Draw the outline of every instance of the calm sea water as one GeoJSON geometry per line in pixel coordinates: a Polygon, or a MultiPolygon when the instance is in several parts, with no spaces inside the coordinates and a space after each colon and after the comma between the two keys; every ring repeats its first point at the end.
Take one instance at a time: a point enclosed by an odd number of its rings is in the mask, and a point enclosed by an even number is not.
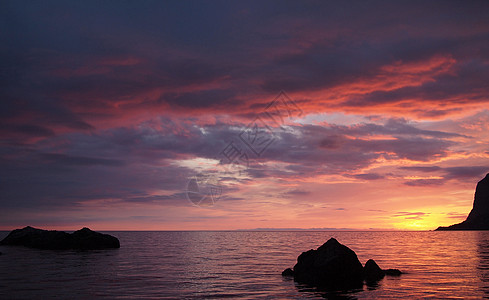
{"type": "MultiPolygon", "coordinates": [[[[403,298],[489,298],[489,232],[278,232],[109,232],[121,240],[121,249],[88,252],[40,250],[1,246],[0,265],[0,299],[39,299],[56,297],[70,299],[116,298],[165,299],[239,298],[244,299],[320,299],[337,296],[354,299],[403,298]],[[355,251],[362,263],[373,257],[382,268],[398,268],[407,273],[398,278],[389,276],[379,282],[378,286],[332,294],[326,294],[298,284],[280,275],[282,270],[295,264],[297,256],[302,252],[319,246],[332,236],[355,251]]],[[[0,238],[6,236],[8,232],[0,232],[0,238]]]]}

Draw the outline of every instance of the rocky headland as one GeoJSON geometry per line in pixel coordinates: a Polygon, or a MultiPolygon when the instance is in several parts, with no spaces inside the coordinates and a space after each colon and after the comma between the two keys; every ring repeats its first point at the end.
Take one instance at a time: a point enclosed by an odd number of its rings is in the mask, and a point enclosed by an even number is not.
{"type": "Polygon", "coordinates": [[[478,182],[475,191],[473,207],[466,220],[460,223],[456,224],[446,227],[439,227],[436,229],[437,231],[458,230],[489,230],[489,173],[483,179],[478,182]]]}

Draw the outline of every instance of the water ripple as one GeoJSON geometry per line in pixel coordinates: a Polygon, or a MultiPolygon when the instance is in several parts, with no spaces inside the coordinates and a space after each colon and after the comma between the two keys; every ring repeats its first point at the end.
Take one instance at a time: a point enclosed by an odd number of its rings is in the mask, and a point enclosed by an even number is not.
{"type": "Polygon", "coordinates": [[[203,299],[231,298],[252,299],[320,299],[329,298],[352,299],[415,298],[477,299],[489,297],[489,232],[111,232],[120,239],[122,247],[117,250],[83,252],[77,251],[55,251],[28,249],[16,247],[0,247],[4,255],[0,256],[0,298],[18,299],[53,298],[90,299],[94,298],[121,299],[203,299]],[[280,277],[282,269],[294,266],[297,257],[301,252],[317,247],[333,236],[354,250],[362,263],[373,257],[382,268],[398,268],[408,273],[399,278],[387,277],[376,285],[357,290],[330,293],[295,283],[290,279],[280,277]]]}

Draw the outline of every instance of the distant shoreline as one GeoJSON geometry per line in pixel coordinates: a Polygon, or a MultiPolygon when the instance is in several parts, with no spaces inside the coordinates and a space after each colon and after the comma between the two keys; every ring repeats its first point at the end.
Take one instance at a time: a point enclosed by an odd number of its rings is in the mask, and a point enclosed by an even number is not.
{"type": "MultiPolygon", "coordinates": [[[[99,229],[96,231],[109,232],[433,232],[437,231],[436,229],[428,230],[412,230],[390,229],[311,229],[289,228],[259,228],[257,229],[217,229],[195,230],[112,230],[114,229],[108,230],[99,229]]],[[[456,231],[488,231],[486,230],[453,230],[456,231]]],[[[68,232],[77,231],[70,229],[66,230],[60,229],[56,229],[68,232]]],[[[13,230],[0,230],[0,232],[9,232],[13,230]]]]}

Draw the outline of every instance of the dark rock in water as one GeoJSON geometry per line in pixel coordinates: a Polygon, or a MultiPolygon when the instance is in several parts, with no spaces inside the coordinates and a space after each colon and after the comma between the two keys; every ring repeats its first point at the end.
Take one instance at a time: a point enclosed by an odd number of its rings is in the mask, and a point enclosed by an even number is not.
{"type": "Polygon", "coordinates": [[[369,259],[366,263],[363,269],[363,273],[365,281],[377,281],[382,279],[385,275],[384,271],[381,269],[373,259],[369,259]]]}
{"type": "Polygon", "coordinates": [[[332,238],[316,250],[310,250],[301,254],[297,259],[297,263],[294,267],[293,272],[294,280],[298,282],[306,283],[314,286],[327,287],[351,288],[363,285],[363,268],[354,251],[341,244],[336,239],[332,238]]]}
{"type": "Polygon", "coordinates": [[[404,273],[397,269],[385,269],[387,270],[383,270],[384,274],[388,276],[402,276],[400,275],[404,273]]]}
{"type": "Polygon", "coordinates": [[[294,275],[294,271],[290,268],[285,269],[282,273],[282,276],[292,276],[294,275]]]}
{"type": "Polygon", "coordinates": [[[435,230],[441,231],[444,230],[489,230],[489,174],[487,174],[484,179],[478,182],[475,192],[473,207],[466,220],[460,223],[456,224],[446,227],[440,227],[435,230]]]}
{"type": "Polygon", "coordinates": [[[378,265],[373,259],[369,259],[366,263],[364,267],[364,278],[367,282],[378,281],[382,279],[386,276],[399,276],[404,273],[397,269],[384,269],[386,270],[381,269],[378,265]]]}
{"type": "Polygon", "coordinates": [[[76,231],[71,234],[61,231],[51,231],[39,229],[28,226],[26,228],[13,230],[7,237],[0,241],[0,245],[7,245],[24,246],[32,248],[59,250],[75,249],[86,250],[113,248],[120,248],[120,244],[117,238],[107,234],[98,233],[86,228],[76,231]]]}
{"type": "Polygon", "coordinates": [[[364,280],[369,284],[381,280],[385,275],[398,276],[403,273],[396,269],[392,269],[382,270],[372,258],[366,262],[365,267],[362,266],[354,251],[341,244],[336,239],[332,238],[316,250],[311,250],[304,252],[298,257],[297,262],[293,269],[287,268],[282,272],[282,276],[293,276],[296,282],[304,283],[321,288],[332,289],[341,289],[362,288],[364,280]]]}

